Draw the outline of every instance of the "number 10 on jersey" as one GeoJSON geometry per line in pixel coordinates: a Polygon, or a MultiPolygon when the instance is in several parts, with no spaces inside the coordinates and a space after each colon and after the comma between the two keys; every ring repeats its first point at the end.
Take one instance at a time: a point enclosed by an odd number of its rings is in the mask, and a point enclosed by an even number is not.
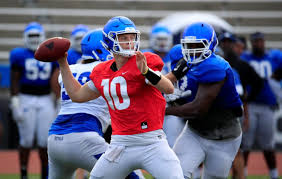
{"type": "Polygon", "coordinates": [[[106,99],[111,109],[115,110],[115,109],[119,110],[123,110],[129,107],[130,105],[130,99],[128,95],[127,88],[127,83],[124,77],[120,76],[113,78],[112,82],[111,80],[111,83],[109,79],[106,79],[102,80],[101,86],[103,86],[103,91],[106,99]]]}

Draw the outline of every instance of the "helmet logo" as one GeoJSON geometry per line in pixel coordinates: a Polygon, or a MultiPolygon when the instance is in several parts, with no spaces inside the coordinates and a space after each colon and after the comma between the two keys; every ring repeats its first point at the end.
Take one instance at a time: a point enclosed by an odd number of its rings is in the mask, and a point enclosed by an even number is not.
{"type": "Polygon", "coordinates": [[[186,36],[185,39],[195,40],[196,38],[196,36],[186,36]]]}
{"type": "Polygon", "coordinates": [[[134,33],[135,29],[136,28],[131,27],[127,27],[126,26],[125,31],[133,31],[134,33]]]}

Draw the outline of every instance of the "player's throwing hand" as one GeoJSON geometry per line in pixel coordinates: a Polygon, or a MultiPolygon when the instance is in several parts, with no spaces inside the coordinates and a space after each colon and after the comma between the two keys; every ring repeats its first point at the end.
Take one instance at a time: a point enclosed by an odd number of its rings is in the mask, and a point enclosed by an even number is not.
{"type": "Polygon", "coordinates": [[[145,74],[148,70],[147,61],[145,56],[142,52],[138,51],[136,51],[136,63],[138,68],[142,74],[145,74]]]}

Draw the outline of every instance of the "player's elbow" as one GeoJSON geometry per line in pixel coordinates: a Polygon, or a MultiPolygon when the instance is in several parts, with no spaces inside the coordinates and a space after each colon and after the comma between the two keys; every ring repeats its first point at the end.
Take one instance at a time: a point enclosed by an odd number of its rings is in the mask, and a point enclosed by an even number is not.
{"type": "Polygon", "coordinates": [[[167,89],[167,93],[165,94],[173,94],[174,92],[174,87],[172,86],[167,89]]]}
{"type": "Polygon", "coordinates": [[[71,98],[72,102],[81,103],[86,102],[82,100],[77,98],[71,98]]]}
{"type": "Polygon", "coordinates": [[[81,103],[85,102],[85,100],[83,100],[83,97],[82,99],[80,95],[71,94],[73,95],[69,95],[69,96],[72,101],[72,102],[81,103]]]}
{"type": "Polygon", "coordinates": [[[171,84],[171,86],[169,85],[159,91],[163,92],[165,94],[170,94],[174,93],[174,88],[171,84]]]}
{"type": "Polygon", "coordinates": [[[168,94],[173,94],[174,92],[174,87],[171,81],[167,80],[167,84],[165,88],[165,92],[163,93],[168,94]]]}

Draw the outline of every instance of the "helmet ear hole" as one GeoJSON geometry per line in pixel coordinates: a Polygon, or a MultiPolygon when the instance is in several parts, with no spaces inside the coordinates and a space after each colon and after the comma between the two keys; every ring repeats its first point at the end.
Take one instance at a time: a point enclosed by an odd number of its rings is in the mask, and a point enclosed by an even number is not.
{"type": "Polygon", "coordinates": [[[98,54],[102,54],[103,53],[101,49],[97,49],[96,51],[98,54]]]}

